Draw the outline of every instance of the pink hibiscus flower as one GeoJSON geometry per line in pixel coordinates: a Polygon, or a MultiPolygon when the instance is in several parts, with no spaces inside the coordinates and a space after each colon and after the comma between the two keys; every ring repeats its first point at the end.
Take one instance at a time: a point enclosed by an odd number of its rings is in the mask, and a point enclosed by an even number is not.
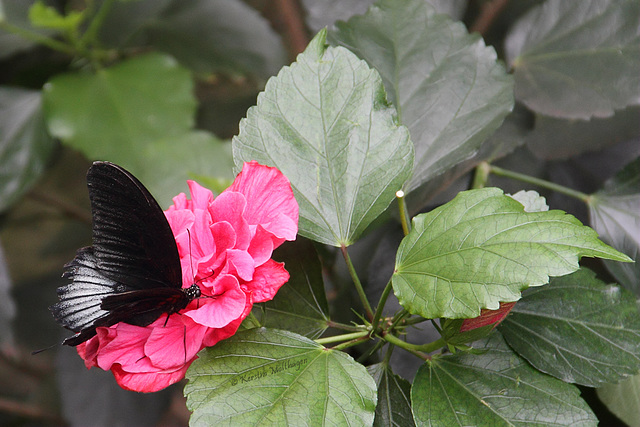
{"type": "Polygon", "coordinates": [[[188,182],[192,200],[183,193],[173,199],[174,203],[165,213],[176,240],[183,274],[183,287],[188,289],[195,281],[201,289],[201,297],[194,300],[180,313],[160,317],[150,325],[143,327],[123,323],[97,328],[97,335],[76,347],[88,368],[95,366],[112,371],[119,385],[125,389],[143,392],[158,391],[182,379],[199,351],[233,335],[251,310],[254,303],[269,301],[289,278],[283,264],[272,261],[272,251],[286,240],[295,240],[298,220],[298,206],[288,181],[278,169],[259,165],[256,161],[245,164],[233,184],[216,198],[209,190],[192,181],[188,182]]]}

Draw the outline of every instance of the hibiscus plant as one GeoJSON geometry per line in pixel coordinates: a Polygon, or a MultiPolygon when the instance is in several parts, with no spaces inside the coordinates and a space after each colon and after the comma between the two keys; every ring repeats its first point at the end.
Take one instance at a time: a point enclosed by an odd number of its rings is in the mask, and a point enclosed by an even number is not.
{"type": "MultiPolygon", "coordinates": [[[[13,267],[18,318],[7,286],[0,286],[0,345],[5,359],[16,365],[22,346],[43,347],[56,331],[45,313],[59,279],[40,280],[36,293],[32,282],[55,272],[89,239],[87,213],[58,196],[68,191],[82,201],[86,159],[113,161],[127,168],[145,184],[162,205],[178,245],[184,288],[198,282],[202,294],[181,311],[142,327],[124,323],[98,328],[98,335],[74,348],[58,348],[56,363],[64,417],[74,424],[153,424],[168,410],[171,396],[184,394],[190,425],[595,425],[600,421],[640,425],[640,269],[636,263],[640,245],[640,131],[640,3],[633,0],[456,1],[390,0],[347,2],[287,1],[261,12],[240,1],[117,0],[62,2],[0,0],[0,59],[17,67],[0,81],[0,208],[7,212],[1,234],[10,264],[24,241],[56,242],[56,251],[32,242],[49,270],[34,277],[33,262],[13,267]],[[46,208],[69,217],[49,235],[23,234],[20,224],[46,208]],[[24,52],[34,52],[43,77],[27,80],[24,52]],[[48,338],[22,338],[26,327],[48,331],[48,338]],[[289,44],[291,59],[265,16],[289,44]],[[20,311],[43,313],[27,321],[20,311]]],[[[34,417],[58,423],[58,416],[18,410],[7,417],[34,417]]]]}

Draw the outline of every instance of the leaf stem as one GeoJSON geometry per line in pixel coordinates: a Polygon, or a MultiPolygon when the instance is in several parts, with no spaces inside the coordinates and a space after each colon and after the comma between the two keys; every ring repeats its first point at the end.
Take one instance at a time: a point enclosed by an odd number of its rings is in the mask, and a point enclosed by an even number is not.
{"type": "Polygon", "coordinates": [[[475,169],[474,177],[472,185],[472,189],[477,189],[484,188],[488,180],[491,169],[491,165],[486,162],[481,162],[475,169]]]}
{"type": "Polygon", "coordinates": [[[369,336],[369,331],[361,331],[357,332],[348,334],[337,335],[329,337],[316,339],[315,342],[322,345],[327,344],[344,341],[352,340],[369,336]]]}
{"type": "Polygon", "coordinates": [[[404,191],[400,190],[396,192],[396,196],[398,203],[400,219],[404,235],[408,235],[410,231],[410,222],[407,209],[405,195],[404,191]]]}
{"type": "Polygon", "coordinates": [[[326,322],[327,326],[332,328],[339,329],[356,332],[358,331],[362,331],[364,327],[360,326],[357,326],[344,324],[339,322],[336,322],[331,320],[327,320],[326,322]]]}
{"type": "Polygon", "coordinates": [[[382,338],[386,341],[395,346],[400,347],[411,353],[424,360],[429,360],[431,356],[417,349],[419,346],[408,343],[404,341],[392,334],[387,334],[382,338]]]}
{"type": "Polygon", "coordinates": [[[357,291],[361,301],[365,309],[367,317],[370,321],[373,319],[373,312],[371,307],[368,301],[365,293],[356,271],[354,267],[348,254],[346,246],[343,244],[341,247],[341,251],[347,265],[348,269],[357,291]]]}
{"type": "Polygon", "coordinates": [[[496,175],[506,177],[542,187],[580,200],[587,203],[591,197],[587,194],[556,184],[552,182],[526,175],[504,169],[493,165],[489,165],[490,172],[496,175]]]}
{"type": "Polygon", "coordinates": [[[384,306],[392,289],[392,283],[390,279],[384,289],[379,301],[375,312],[372,320],[371,327],[373,333],[378,327],[384,306]]]}
{"type": "Polygon", "coordinates": [[[413,352],[424,353],[426,354],[439,349],[443,347],[446,343],[444,339],[440,338],[432,342],[425,344],[421,345],[411,344],[405,341],[404,341],[392,334],[387,334],[382,338],[386,341],[394,345],[402,348],[409,351],[413,352]]]}
{"type": "Polygon", "coordinates": [[[405,310],[404,308],[397,313],[396,313],[393,319],[390,327],[389,330],[394,330],[397,326],[409,313],[406,309],[405,310]]]}
{"type": "Polygon", "coordinates": [[[0,20],[0,29],[17,35],[25,39],[48,47],[54,50],[59,51],[74,56],[78,53],[76,51],[71,45],[33,31],[25,29],[2,20],[0,20]]]}
{"type": "Polygon", "coordinates": [[[79,44],[80,48],[84,49],[88,44],[96,41],[96,36],[114,2],[114,0],[105,0],[102,4],[93,18],[87,29],[80,39],[79,44]]]}

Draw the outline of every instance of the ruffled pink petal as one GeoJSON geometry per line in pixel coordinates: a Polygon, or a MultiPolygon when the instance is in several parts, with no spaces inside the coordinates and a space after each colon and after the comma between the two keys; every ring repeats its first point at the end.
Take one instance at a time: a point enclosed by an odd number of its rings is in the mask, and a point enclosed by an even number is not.
{"type": "Polygon", "coordinates": [[[202,347],[202,342],[207,328],[197,324],[186,316],[170,316],[166,326],[158,327],[154,327],[144,346],[144,352],[153,366],[159,369],[174,369],[182,365],[193,358],[202,347]]]}
{"type": "Polygon", "coordinates": [[[212,328],[221,328],[227,325],[235,319],[242,315],[247,300],[247,296],[240,287],[238,281],[234,276],[228,275],[221,275],[215,283],[215,295],[211,298],[201,298],[191,303],[190,308],[195,303],[199,303],[199,308],[193,309],[185,312],[184,316],[190,317],[195,323],[212,328]]]}
{"type": "Polygon", "coordinates": [[[195,358],[189,361],[178,369],[172,371],[164,372],[134,373],[126,372],[118,365],[114,365],[111,370],[118,384],[124,389],[133,391],[146,393],[159,391],[183,379],[188,368],[195,358]]]}
{"type": "Polygon", "coordinates": [[[227,258],[225,266],[223,268],[222,272],[236,275],[241,279],[245,281],[251,280],[253,276],[255,268],[255,264],[254,260],[248,252],[241,250],[236,250],[232,249],[227,251],[227,258]]]}
{"type": "Polygon", "coordinates": [[[165,215],[173,233],[176,237],[181,235],[184,231],[192,226],[194,221],[194,217],[193,213],[189,210],[171,210],[165,212],[165,215]]]}
{"type": "Polygon", "coordinates": [[[236,233],[231,224],[225,221],[221,221],[210,225],[211,233],[214,237],[216,245],[216,251],[215,255],[216,261],[213,265],[214,268],[219,268],[226,258],[226,251],[235,247],[236,243],[236,233]]]}
{"type": "Polygon", "coordinates": [[[218,196],[210,206],[210,212],[213,223],[223,222],[227,222],[231,225],[235,232],[236,236],[235,248],[243,250],[249,246],[251,236],[251,232],[248,224],[243,214],[247,202],[242,194],[226,190],[218,196]]]}
{"type": "Polygon", "coordinates": [[[203,345],[207,347],[213,346],[219,342],[232,336],[236,333],[242,322],[249,314],[253,306],[253,302],[250,295],[246,299],[246,305],[241,315],[230,323],[222,328],[210,328],[204,338],[203,345]]]}
{"type": "Polygon", "coordinates": [[[236,191],[242,193],[248,202],[244,215],[249,224],[255,225],[260,224],[268,231],[280,238],[288,240],[294,240],[297,232],[298,214],[298,205],[296,201],[288,179],[276,168],[264,166],[253,161],[244,163],[242,172],[237,176],[234,182],[226,191],[236,191]]]}
{"type": "Polygon", "coordinates": [[[97,365],[104,370],[109,370],[114,363],[129,367],[129,371],[135,370],[144,371],[153,368],[145,358],[144,349],[144,344],[153,329],[131,325],[124,323],[118,323],[112,327],[116,332],[116,336],[112,340],[102,347],[97,357],[97,365]]]}
{"type": "Polygon", "coordinates": [[[187,199],[185,193],[181,193],[171,199],[173,200],[173,205],[169,207],[167,211],[165,212],[169,212],[175,210],[180,210],[189,209],[191,202],[191,201],[187,199]]]}
{"type": "Polygon", "coordinates": [[[261,265],[271,258],[274,247],[274,243],[271,232],[266,231],[260,224],[256,228],[255,233],[248,248],[248,252],[254,260],[254,264],[257,266],[261,265]]]}
{"type": "Polygon", "coordinates": [[[202,186],[196,182],[191,180],[187,181],[190,190],[191,196],[192,206],[189,208],[193,210],[198,209],[206,210],[213,201],[214,200],[213,193],[208,189],[202,186]]]}
{"type": "Polygon", "coordinates": [[[267,301],[273,299],[279,288],[289,280],[289,274],[285,269],[283,263],[279,263],[270,259],[264,264],[256,268],[252,281],[240,285],[245,292],[251,293],[253,301],[256,303],[267,301]]]}

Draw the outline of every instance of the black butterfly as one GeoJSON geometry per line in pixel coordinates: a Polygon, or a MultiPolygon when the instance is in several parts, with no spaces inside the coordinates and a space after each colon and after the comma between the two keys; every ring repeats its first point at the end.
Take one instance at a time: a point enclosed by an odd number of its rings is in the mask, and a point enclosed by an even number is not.
{"type": "Polygon", "coordinates": [[[107,162],[94,162],[87,174],[87,182],[93,217],[93,246],[79,249],[74,259],[65,266],[63,277],[73,279],[70,283],[56,290],[61,301],[50,307],[55,318],[60,324],[77,333],[62,342],[67,345],[75,346],[95,336],[97,327],[114,325],[119,322],[140,326],[147,326],[165,313],[170,315],[183,309],[194,299],[200,297],[200,288],[194,283],[188,288],[182,289],[182,273],[178,251],[172,231],[161,208],[146,188],[131,174],[120,166],[107,162]]]}

